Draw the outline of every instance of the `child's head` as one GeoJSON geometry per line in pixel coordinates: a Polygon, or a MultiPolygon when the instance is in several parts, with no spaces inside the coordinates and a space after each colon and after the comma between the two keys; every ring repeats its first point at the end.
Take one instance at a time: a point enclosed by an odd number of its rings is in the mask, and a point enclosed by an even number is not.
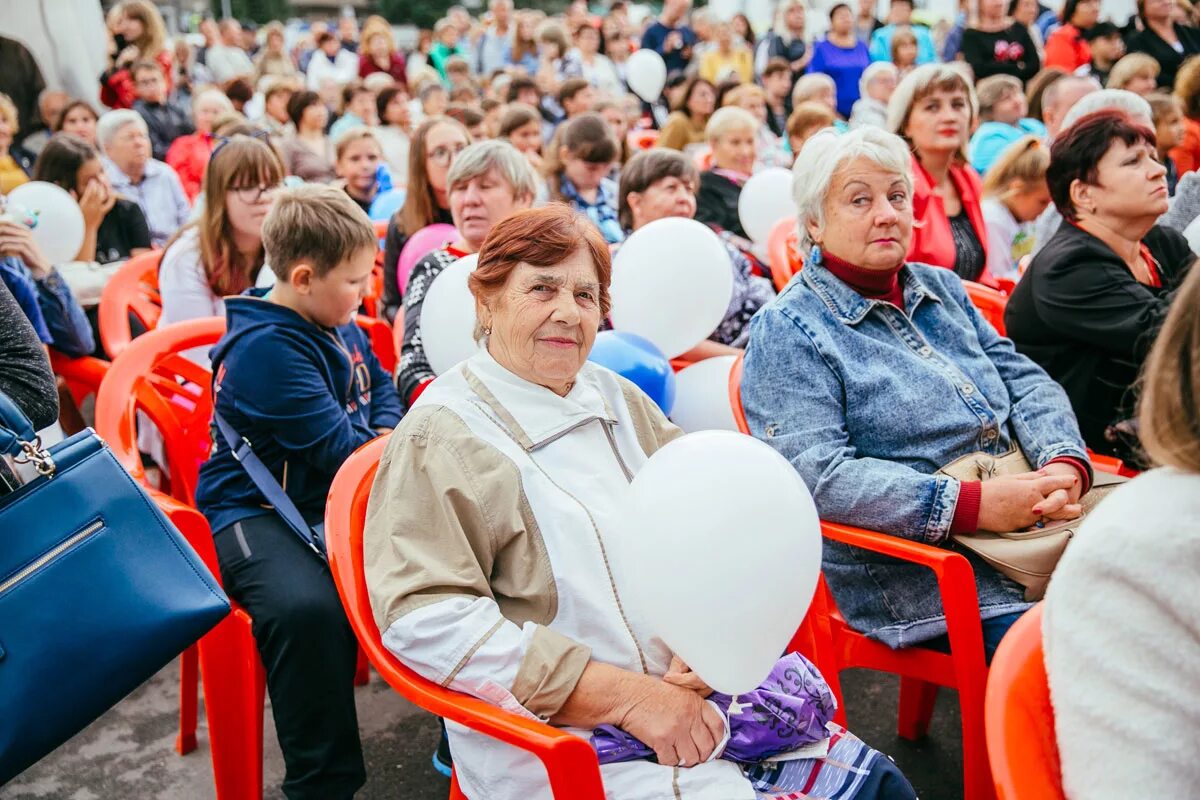
{"type": "Polygon", "coordinates": [[[376,112],[380,124],[386,126],[397,126],[404,129],[409,128],[412,121],[408,95],[400,85],[394,85],[383,90],[376,96],[376,112]]]}
{"type": "Polygon", "coordinates": [[[367,125],[377,125],[377,120],[375,104],[375,95],[359,81],[353,81],[345,86],[343,90],[343,108],[345,113],[354,114],[367,125]]]}
{"type": "Polygon", "coordinates": [[[1110,67],[1125,54],[1125,45],[1119,28],[1111,22],[1105,21],[1098,23],[1082,35],[1089,43],[1093,62],[1104,67],[1110,67]]]}
{"type": "Polygon", "coordinates": [[[466,128],[473,140],[477,141],[487,138],[484,128],[484,114],[477,104],[453,104],[447,109],[446,116],[458,121],[466,128]]]}
{"type": "Polygon", "coordinates": [[[603,118],[594,113],[587,113],[564,124],[559,141],[560,145],[557,154],[557,163],[549,165],[552,172],[569,179],[578,190],[589,191],[596,189],[611,170],[613,163],[619,156],[617,144],[603,118]]]}
{"type": "Polygon", "coordinates": [[[382,157],[382,149],[371,128],[359,127],[344,132],[335,143],[335,170],[339,177],[346,181],[347,191],[353,196],[363,199],[369,199],[374,195],[377,181],[377,169],[382,157]]]}
{"type": "Polygon", "coordinates": [[[1007,148],[987,171],[983,185],[984,194],[1002,202],[1019,222],[1028,222],[1036,219],[1049,204],[1051,199],[1045,177],[1050,160],[1049,149],[1035,136],[1029,135],[1021,138],[1007,148]]]}
{"type": "Polygon", "coordinates": [[[1028,107],[1021,81],[1012,75],[997,74],[983,79],[976,86],[981,121],[995,121],[1014,126],[1028,113],[1028,107]]]}
{"type": "Polygon", "coordinates": [[[149,61],[138,61],[131,67],[130,72],[134,82],[136,97],[148,103],[162,103],[166,100],[167,91],[166,82],[161,68],[157,63],[149,61]]]}
{"type": "Polygon", "coordinates": [[[1154,92],[1146,96],[1152,111],[1152,116],[1156,131],[1157,150],[1161,154],[1165,154],[1182,143],[1185,131],[1183,107],[1182,102],[1176,97],[1165,92],[1154,92]]]}
{"type": "Polygon", "coordinates": [[[558,94],[558,101],[569,119],[591,111],[595,103],[595,92],[588,80],[581,78],[573,78],[563,81],[558,94]]]}
{"type": "Polygon", "coordinates": [[[542,118],[535,108],[519,103],[514,103],[506,107],[500,121],[499,136],[508,140],[521,152],[540,154],[542,146],[542,118]]]}
{"type": "Polygon", "coordinates": [[[1161,68],[1157,60],[1151,56],[1144,53],[1132,53],[1121,58],[1112,68],[1106,85],[1107,89],[1124,89],[1144,96],[1154,91],[1161,68]]]}
{"type": "Polygon", "coordinates": [[[329,328],[349,324],[368,290],[378,244],[372,224],[364,211],[344,192],[330,186],[309,184],[280,192],[262,230],[267,262],[278,279],[271,294],[312,323],[329,328]]]}
{"type": "Polygon", "coordinates": [[[835,118],[833,111],[823,103],[810,101],[797,105],[788,119],[786,129],[792,154],[798,154],[808,138],[820,130],[833,125],[835,118]]]}
{"type": "Polygon", "coordinates": [[[421,89],[419,95],[422,110],[425,116],[430,117],[443,115],[448,105],[448,93],[444,87],[436,83],[427,83],[421,89]]]}
{"type": "Polygon", "coordinates": [[[768,97],[778,101],[784,100],[791,89],[792,80],[790,63],[786,59],[775,57],[769,60],[762,74],[762,85],[768,97]]]}
{"type": "Polygon", "coordinates": [[[918,45],[916,37],[910,26],[905,25],[904,27],[897,27],[893,33],[891,50],[892,54],[892,62],[900,69],[911,67],[915,64],[918,52],[918,45]]]}

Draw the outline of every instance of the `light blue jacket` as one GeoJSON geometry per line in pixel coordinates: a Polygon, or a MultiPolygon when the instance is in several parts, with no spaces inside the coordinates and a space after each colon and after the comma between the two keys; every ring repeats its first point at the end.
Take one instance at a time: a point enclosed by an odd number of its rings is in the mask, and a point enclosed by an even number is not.
{"type": "MultiPolygon", "coordinates": [[[[981,451],[1000,456],[1018,446],[1038,468],[1057,456],[1073,456],[1086,461],[1086,451],[1066,394],[1039,366],[1021,354],[978,313],[952,270],[911,263],[901,271],[907,314],[885,301],[865,299],[818,263],[806,268],[752,320],[741,394],[751,432],[787,457],[811,489],[822,519],[859,526],[934,545],[946,545],[959,495],[959,481],[932,473],[965,454],[981,451]]],[[[923,567],[826,540],[823,572],[848,623],[893,647],[908,646],[947,632],[934,573],[923,567]]],[[[1026,609],[1022,588],[971,555],[984,619],[1026,609]]]]}
{"type": "MultiPolygon", "coordinates": [[[[872,61],[892,61],[892,39],[896,26],[892,24],[888,24],[875,31],[872,35],[869,50],[872,61]]],[[[917,41],[918,50],[916,60],[917,65],[934,63],[938,60],[934,43],[929,29],[924,26],[915,24],[910,26],[917,41]]]]}

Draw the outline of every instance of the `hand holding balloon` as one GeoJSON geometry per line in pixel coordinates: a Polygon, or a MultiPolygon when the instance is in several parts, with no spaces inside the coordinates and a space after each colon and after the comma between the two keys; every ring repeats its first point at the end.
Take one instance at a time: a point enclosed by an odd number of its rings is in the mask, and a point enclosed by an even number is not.
{"type": "Polygon", "coordinates": [[[664,682],[693,691],[703,698],[708,697],[714,690],[710,687],[677,656],[673,656],[670,667],[663,677],[664,682]]]}
{"type": "Polygon", "coordinates": [[[720,714],[695,691],[652,679],[645,681],[643,692],[634,698],[616,726],[635,737],[655,751],[659,763],[668,766],[693,766],[709,759],[725,737],[725,724],[720,714]]]}

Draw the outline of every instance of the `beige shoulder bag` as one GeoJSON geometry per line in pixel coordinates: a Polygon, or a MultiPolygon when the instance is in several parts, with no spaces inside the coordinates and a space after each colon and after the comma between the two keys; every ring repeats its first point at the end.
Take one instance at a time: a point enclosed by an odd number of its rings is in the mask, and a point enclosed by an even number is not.
{"type": "MultiPolygon", "coordinates": [[[[1096,472],[1091,490],[1081,498],[1083,514],[1074,520],[1047,522],[1044,527],[1002,533],[982,532],[952,535],[954,541],[977,554],[997,570],[1026,588],[1025,599],[1031,602],[1041,599],[1055,567],[1084,518],[1111,490],[1128,479],[1109,473],[1096,472]]],[[[980,452],[968,454],[943,467],[938,473],[963,481],[985,481],[996,477],[1032,471],[1032,467],[1019,449],[998,457],[980,452]]]]}

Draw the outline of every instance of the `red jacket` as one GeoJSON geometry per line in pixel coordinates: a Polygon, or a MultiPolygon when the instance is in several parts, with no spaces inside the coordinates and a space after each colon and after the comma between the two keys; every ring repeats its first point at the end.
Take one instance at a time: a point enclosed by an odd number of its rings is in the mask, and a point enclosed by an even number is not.
{"type": "MultiPolygon", "coordinates": [[[[957,258],[948,217],[941,197],[937,195],[930,175],[914,154],[912,162],[914,184],[913,191],[913,229],[907,260],[952,269],[957,258]]],[[[988,239],[981,204],[982,185],[978,174],[967,164],[955,163],[950,170],[950,176],[963,206],[983,248],[986,263],[988,239]]],[[[985,268],[979,282],[995,287],[995,282],[985,268]]]]}
{"type": "MultiPolygon", "coordinates": [[[[100,99],[107,107],[126,109],[131,108],[137,98],[133,78],[128,68],[123,68],[102,79],[102,83],[100,99]]],[[[173,85],[172,72],[172,57],[170,52],[164,49],[154,59],[163,70],[168,94],[172,89],[173,85]]]]}
{"type": "Polygon", "coordinates": [[[402,87],[406,87],[406,60],[399,52],[392,52],[388,70],[381,69],[368,54],[360,54],[359,73],[359,78],[365,78],[374,73],[381,72],[388,74],[402,87]]]}
{"type": "Polygon", "coordinates": [[[1056,67],[1068,72],[1072,72],[1091,62],[1090,46],[1083,37],[1079,29],[1069,23],[1061,26],[1052,32],[1045,42],[1045,55],[1043,67],[1056,67]]]}
{"type": "Polygon", "coordinates": [[[197,133],[179,137],[171,144],[166,154],[166,163],[173,168],[179,177],[189,201],[194,201],[200,191],[205,169],[211,155],[213,138],[211,134],[197,133]]]}

